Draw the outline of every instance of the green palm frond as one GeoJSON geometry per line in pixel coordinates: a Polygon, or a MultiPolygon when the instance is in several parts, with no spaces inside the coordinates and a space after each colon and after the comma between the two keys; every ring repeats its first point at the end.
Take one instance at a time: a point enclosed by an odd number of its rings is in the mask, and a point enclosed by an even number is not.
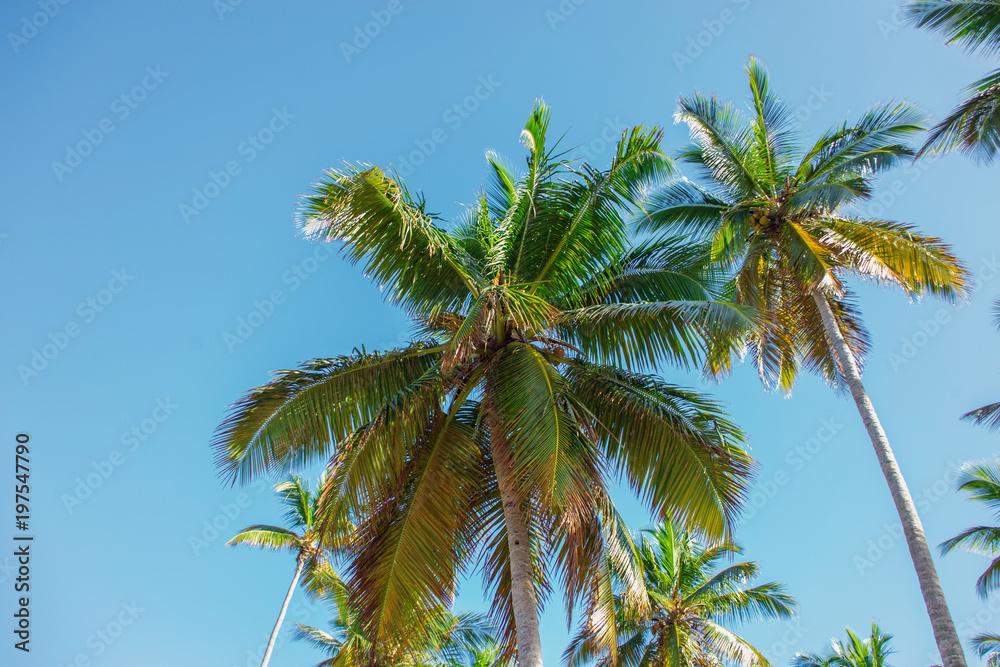
{"type": "Polygon", "coordinates": [[[274,550],[298,550],[302,545],[301,538],[295,532],[280,527],[267,525],[252,525],[242,530],[227,542],[228,545],[243,545],[274,550]]]}
{"type": "Polygon", "coordinates": [[[926,28],[941,33],[948,39],[948,43],[956,42],[963,45],[970,50],[981,50],[986,53],[993,54],[1000,50],[1000,9],[995,2],[984,0],[916,0],[906,5],[904,10],[907,18],[919,28],[926,28]]]}
{"type": "Polygon", "coordinates": [[[315,185],[313,193],[305,197],[301,207],[301,227],[306,236],[316,240],[343,241],[346,258],[353,263],[364,261],[365,273],[386,290],[387,298],[414,315],[429,315],[440,309],[453,310],[477,295],[483,279],[472,270],[471,264],[446,233],[435,225],[432,218],[424,212],[422,202],[414,201],[404,187],[377,167],[365,166],[360,168],[349,165],[340,171],[329,170],[324,179],[315,185]]]}
{"type": "Polygon", "coordinates": [[[752,473],[754,465],[739,446],[744,440],[744,435],[723,413],[720,405],[697,394],[662,382],[652,377],[628,373],[615,368],[574,361],[563,372],[578,399],[598,417],[602,445],[610,462],[625,475],[631,486],[655,507],[660,516],[670,515],[683,524],[690,525],[714,538],[722,537],[733,525],[746,491],[745,481],[752,473]]]}
{"type": "Polygon", "coordinates": [[[217,430],[214,443],[217,467],[227,480],[246,482],[257,476],[307,464],[330,453],[329,448],[378,416],[380,410],[391,406],[392,401],[403,398],[408,390],[419,400],[429,403],[436,402],[433,370],[438,361],[436,345],[429,343],[419,343],[406,348],[385,353],[359,351],[353,355],[308,361],[296,370],[278,371],[271,382],[249,392],[231,408],[230,414],[217,430]],[[421,392],[418,384],[423,378],[431,387],[421,392]]]}

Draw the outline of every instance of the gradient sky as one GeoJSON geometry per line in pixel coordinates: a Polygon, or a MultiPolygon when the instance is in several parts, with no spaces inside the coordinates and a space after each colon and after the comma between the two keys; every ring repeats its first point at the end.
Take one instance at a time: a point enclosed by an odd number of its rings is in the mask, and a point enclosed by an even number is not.
{"type": "MultiPolygon", "coordinates": [[[[248,653],[266,640],[295,567],[291,556],[225,548],[224,541],[243,525],[281,520],[268,486],[229,489],[216,478],[208,442],[231,402],[278,370],[309,359],[405,342],[408,322],[357,269],[294,233],[295,201],[328,166],[361,161],[398,167],[433,210],[452,218],[473,198],[485,174],[484,148],[523,160],[518,134],[538,96],[552,106],[552,133],[602,167],[612,156],[606,139],[637,123],[663,125],[671,153],[688,138],[671,120],[677,96],[700,90],[745,103],[745,61],[752,52],[768,66],[777,94],[797,110],[803,132],[812,137],[880,100],[908,98],[941,116],[992,63],[904,26],[888,0],[829,2],[714,0],[702,3],[573,1],[478,3],[191,0],[161,3],[12,0],[0,6],[2,108],[0,181],[0,309],[6,316],[0,353],[0,466],[7,499],[0,503],[0,664],[42,666],[254,665],[248,653]],[[32,652],[13,650],[13,462],[16,433],[31,437],[32,652]]],[[[748,433],[762,471],[739,540],[766,580],[782,580],[800,601],[797,620],[742,629],[779,666],[798,650],[820,650],[847,626],[864,633],[874,617],[895,637],[896,665],[931,665],[937,661],[930,628],[887,489],[853,404],[813,378],[803,378],[791,398],[765,393],[750,367],[717,387],[669,367],[665,377],[716,393],[748,433]]],[[[959,155],[902,168],[884,179],[872,214],[905,221],[948,240],[980,281],[968,304],[908,303],[904,295],[860,286],[861,305],[875,343],[864,378],[913,492],[932,546],[991,517],[952,490],[956,467],[996,452],[998,437],[958,421],[961,413],[996,399],[1000,343],[989,308],[1000,291],[1000,229],[994,223],[997,168],[978,168],[959,155]]],[[[958,552],[936,561],[962,639],[982,629],[1000,630],[1000,596],[987,605],[972,590],[986,558],[958,552]]],[[[543,619],[544,658],[555,666],[568,638],[562,601],[553,598],[543,619]]],[[[323,656],[303,644],[283,641],[272,658],[273,667],[315,665],[323,656]]],[[[288,619],[322,625],[327,614],[297,596],[288,619]]],[[[462,586],[458,609],[483,607],[475,576],[462,586]]],[[[649,516],[622,493],[618,499],[635,530],[648,525],[649,516]]]]}

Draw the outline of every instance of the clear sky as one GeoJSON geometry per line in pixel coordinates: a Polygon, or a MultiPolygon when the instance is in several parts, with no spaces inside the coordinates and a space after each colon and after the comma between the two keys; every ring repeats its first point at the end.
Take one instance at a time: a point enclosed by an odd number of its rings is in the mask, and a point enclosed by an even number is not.
{"type": "MultiPolygon", "coordinates": [[[[483,181],[486,147],[521,161],[519,132],[537,96],[552,105],[552,131],[600,166],[610,161],[609,139],[631,124],[662,124],[671,153],[688,138],[671,120],[677,96],[700,90],[743,102],[747,94],[743,65],[752,52],[768,66],[777,93],[797,110],[803,132],[813,136],[880,100],[908,98],[940,116],[954,104],[962,88],[994,65],[902,25],[890,0],[807,2],[788,0],[475,2],[190,0],[162,3],[11,0],[0,5],[2,117],[0,128],[0,312],[5,313],[0,354],[0,490],[0,664],[39,666],[254,665],[248,654],[266,639],[294,570],[291,556],[225,548],[224,541],[243,525],[281,520],[267,487],[225,488],[215,475],[208,442],[231,402],[278,370],[311,358],[393,346],[406,339],[406,321],[354,267],[294,234],[295,201],[327,167],[356,160],[398,167],[433,210],[454,217],[483,181]],[[14,651],[14,446],[18,432],[31,435],[31,652],[14,651]]],[[[797,650],[818,650],[847,626],[864,633],[873,617],[895,638],[897,666],[937,663],[929,625],[888,492],[852,402],[805,377],[790,399],[765,393],[749,367],[718,387],[666,367],[665,377],[717,393],[749,435],[762,472],[739,539],[766,579],[784,581],[800,602],[797,620],[744,630],[780,666],[797,650]]],[[[998,437],[958,421],[959,414],[998,398],[999,339],[989,309],[1000,288],[1000,228],[995,223],[996,171],[952,156],[903,168],[883,180],[879,213],[947,239],[981,281],[968,304],[910,303],[900,294],[861,288],[861,305],[875,343],[864,378],[916,499],[932,546],[991,517],[953,492],[954,468],[997,451],[998,437]]],[[[1000,630],[1000,597],[987,606],[972,588],[987,559],[959,552],[936,561],[962,639],[982,629],[1000,630]]],[[[562,602],[554,598],[542,620],[546,664],[557,665],[568,636],[562,602]]],[[[271,661],[274,667],[316,664],[322,656],[303,644],[282,642],[271,661]]],[[[288,620],[324,624],[325,609],[307,607],[298,594],[288,620]]],[[[648,515],[624,495],[619,499],[634,529],[646,526],[648,515]]],[[[461,590],[460,609],[482,606],[474,576],[461,590]]]]}

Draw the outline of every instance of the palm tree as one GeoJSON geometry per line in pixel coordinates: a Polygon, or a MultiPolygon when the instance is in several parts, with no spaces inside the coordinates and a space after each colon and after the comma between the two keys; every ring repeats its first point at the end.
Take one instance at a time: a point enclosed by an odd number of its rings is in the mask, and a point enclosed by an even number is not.
{"type": "Polygon", "coordinates": [[[331,633],[303,624],[297,626],[296,639],[303,639],[329,656],[316,667],[359,667],[368,664],[374,647],[376,664],[388,667],[503,667],[499,648],[491,634],[491,629],[483,616],[476,614],[455,615],[442,607],[434,610],[427,616],[414,619],[407,631],[409,636],[418,638],[405,647],[400,642],[372,642],[367,639],[347,585],[326,565],[314,581],[322,581],[319,592],[314,589],[314,596],[329,603],[334,615],[330,623],[331,633]]]}
{"type": "Polygon", "coordinates": [[[850,629],[846,629],[848,637],[846,644],[837,639],[832,640],[830,650],[823,655],[796,653],[791,662],[792,667],[890,667],[887,658],[894,651],[888,646],[893,636],[883,634],[877,623],[873,621],[870,638],[863,640],[853,634],[850,629]]]}
{"type": "Polygon", "coordinates": [[[666,522],[641,541],[641,557],[648,598],[644,610],[617,596],[614,621],[619,643],[612,651],[600,639],[604,619],[592,618],[587,620],[563,655],[569,667],[576,667],[596,661],[598,667],[625,665],[632,667],[712,667],[724,663],[740,667],[767,667],[771,664],[746,640],[724,627],[722,623],[790,617],[795,602],[778,582],[747,587],[760,571],[756,562],[737,563],[718,569],[719,562],[743,551],[736,545],[726,544],[705,548],[689,535],[666,522]]]}
{"type": "Polygon", "coordinates": [[[407,618],[450,601],[458,574],[478,561],[493,597],[492,616],[506,650],[516,649],[522,667],[542,665],[537,613],[558,574],[569,602],[609,606],[610,569],[637,568],[636,549],[607,495],[608,478],[621,474],[662,517],[668,513],[713,539],[729,533],[745,493],[753,462],[741,447],[745,437],[713,401],[644,373],[662,363],[696,364],[707,336],[719,328],[741,326],[747,317],[739,307],[712,301],[701,281],[700,253],[674,241],[636,242],[624,221],[651,181],[669,172],[671,161],[660,151],[661,131],[639,127],[624,133],[609,169],[573,165],[545,147],[550,109],[539,101],[520,136],[529,153],[523,175],[488,151],[489,183],[459,223],[446,227],[398,180],[374,165],[330,170],[303,201],[303,231],[313,239],[342,242],[346,259],[362,265],[391,303],[402,306],[413,319],[419,338],[405,348],[311,360],[243,396],[216,433],[217,465],[224,476],[235,482],[325,459],[330,463],[324,501],[358,518],[348,581],[367,637],[376,642],[400,637],[407,618]]]}
{"type": "MultiPolygon", "coordinates": [[[[969,86],[966,92],[971,95],[931,130],[929,138],[919,153],[950,150],[959,146],[964,153],[984,163],[992,162],[1000,145],[1000,70],[996,70],[969,86]]],[[[950,43],[960,43],[970,51],[979,51],[991,55],[1000,50],[1000,2],[980,0],[917,0],[906,5],[905,11],[910,20],[917,28],[927,28],[943,34],[950,43]]]]}
{"type": "Polygon", "coordinates": [[[326,562],[325,549],[340,546],[349,527],[343,519],[332,524],[328,530],[322,533],[318,530],[322,524],[318,497],[313,495],[306,484],[297,475],[292,475],[275,486],[280,502],[286,507],[285,518],[291,529],[268,525],[253,525],[242,530],[226,544],[233,545],[244,545],[274,550],[291,551],[296,552],[296,570],[291,584],[284,599],[277,621],[271,634],[260,667],[265,667],[268,663],[294,591],[304,572],[308,583],[314,574],[326,562]],[[293,529],[301,529],[298,533],[293,529]]]}
{"type": "Polygon", "coordinates": [[[716,376],[728,373],[735,358],[748,349],[766,386],[790,391],[801,367],[819,374],[836,387],[848,387],[871,439],[901,520],[945,667],[964,666],[962,650],[942,592],[917,512],[884,432],[860,379],[860,367],[869,340],[844,278],[855,275],[880,285],[900,287],[912,297],[928,293],[950,299],[963,296],[971,277],[942,241],[919,234],[910,225],[851,216],[847,208],[871,196],[873,178],[913,154],[901,141],[921,129],[919,114],[905,103],[873,107],[855,124],[832,128],[804,153],[797,149],[794,114],[770,93],[766,69],[752,57],[747,68],[752,96],[750,119],[729,104],[700,94],[679,100],[676,121],[688,123],[694,143],[680,154],[682,160],[693,165],[713,188],[708,190],[686,179],[675,179],[656,193],[641,227],[648,230],[681,229],[711,239],[713,256],[732,276],[726,291],[736,304],[752,306],[764,315],[765,324],[717,339],[705,370],[716,376]]]}
{"type": "MultiPolygon", "coordinates": [[[[975,553],[992,556],[993,560],[976,582],[976,591],[984,600],[990,592],[1000,588],[1000,527],[978,526],[966,530],[941,544],[942,554],[946,554],[960,546],[975,553]]],[[[995,512],[995,518],[1000,519],[1000,456],[990,461],[968,464],[963,469],[958,480],[958,490],[971,492],[970,500],[980,501],[995,512]]]]}

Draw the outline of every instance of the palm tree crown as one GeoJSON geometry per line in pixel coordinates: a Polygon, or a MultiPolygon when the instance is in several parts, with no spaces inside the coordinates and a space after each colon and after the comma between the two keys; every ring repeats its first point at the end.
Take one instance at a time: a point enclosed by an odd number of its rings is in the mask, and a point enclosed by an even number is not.
{"type": "Polygon", "coordinates": [[[890,667],[887,658],[893,651],[889,645],[892,635],[883,634],[877,623],[873,621],[870,638],[862,639],[855,635],[850,629],[846,629],[848,639],[845,643],[838,639],[832,639],[830,650],[823,654],[796,654],[791,663],[792,667],[890,667]]]}
{"type": "Polygon", "coordinates": [[[670,160],[660,152],[660,130],[637,128],[624,132],[609,169],[573,165],[545,147],[550,110],[539,102],[520,136],[528,151],[526,170],[519,174],[488,151],[489,184],[457,224],[446,227],[396,179],[373,165],[330,171],[303,201],[303,229],[310,238],[343,242],[346,259],[361,264],[391,302],[404,308],[414,321],[419,338],[406,348],[312,360],[244,396],[216,434],[218,468],[230,479],[241,481],[329,457],[330,477],[323,494],[333,513],[359,517],[353,542],[350,587],[367,636],[377,641],[393,636],[415,612],[449,602],[459,571],[477,561],[494,596],[493,616],[505,647],[516,646],[522,666],[542,664],[536,612],[550,589],[551,566],[561,577],[568,599],[610,608],[610,572],[637,567],[635,548],[607,496],[607,479],[620,473],[662,515],[669,514],[715,538],[728,533],[746,490],[752,462],[741,447],[745,437],[713,401],[645,374],[662,362],[695,363],[703,352],[705,336],[746,322],[743,309],[711,300],[699,252],[671,240],[637,242],[624,222],[652,181],[670,172],[670,160]]]}
{"type": "Polygon", "coordinates": [[[820,309],[811,295],[815,290],[826,296],[855,360],[861,360],[869,348],[868,336],[843,279],[854,275],[879,285],[896,286],[915,296],[927,293],[946,298],[962,297],[971,277],[941,240],[919,234],[908,224],[854,217],[849,210],[872,195],[874,178],[913,154],[902,140],[922,129],[920,113],[906,104],[890,104],[869,109],[857,123],[831,129],[806,150],[799,150],[795,115],[772,94],[766,69],[752,57],[747,68],[752,98],[749,118],[730,104],[700,94],[679,100],[676,121],[687,123],[695,142],[679,155],[710,185],[709,189],[683,178],[673,180],[653,195],[649,214],[642,222],[644,230],[681,229],[711,239],[713,256],[733,273],[728,293],[736,303],[757,307],[767,324],[718,341],[707,369],[715,375],[730,370],[732,359],[748,347],[763,382],[789,390],[802,366],[837,384],[844,371],[824,330],[820,309]]]}
{"type": "Polygon", "coordinates": [[[920,234],[907,224],[852,216],[849,209],[871,196],[874,177],[913,155],[903,140],[922,129],[920,115],[907,104],[888,104],[869,109],[857,123],[831,129],[805,151],[799,149],[792,112],[771,93],[766,69],[752,57],[747,68],[752,98],[749,118],[731,105],[700,94],[679,100],[676,120],[688,123],[694,142],[680,155],[711,185],[707,189],[683,178],[672,181],[656,195],[642,227],[653,230],[682,228],[711,241],[711,255],[732,277],[725,293],[738,304],[752,307],[763,314],[763,323],[729,336],[717,336],[706,369],[715,376],[729,371],[733,360],[749,349],[763,383],[790,391],[801,367],[818,373],[833,385],[847,386],[868,432],[897,509],[945,667],[965,667],[964,658],[917,512],[882,426],[861,381],[861,361],[868,348],[868,338],[844,279],[855,276],[880,285],[899,287],[912,297],[928,293],[950,299],[964,296],[971,277],[943,241],[920,234]]]}
{"type": "Polygon", "coordinates": [[[630,603],[627,597],[616,597],[615,616],[619,644],[616,651],[607,650],[600,639],[601,619],[589,619],[565,653],[569,666],[574,667],[594,661],[598,667],[625,665],[632,667],[707,667],[723,664],[741,667],[765,667],[770,664],[756,648],[723,625],[727,623],[790,617],[795,602],[777,582],[748,587],[759,571],[755,562],[742,562],[718,568],[720,562],[742,552],[740,548],[730,544],[704,548],[690,535],[665,523],[642,541],[641,556],[648,599],[645,609],[630,603]]]}

